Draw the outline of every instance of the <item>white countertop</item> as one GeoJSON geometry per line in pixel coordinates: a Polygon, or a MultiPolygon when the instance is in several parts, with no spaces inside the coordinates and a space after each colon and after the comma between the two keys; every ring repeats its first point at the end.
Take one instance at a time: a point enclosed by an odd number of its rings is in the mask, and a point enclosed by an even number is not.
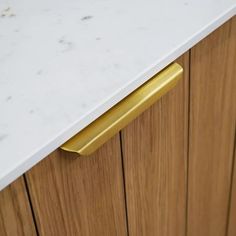
{"type": "Polygon", "coordinates": [[[236,0],[118,0],[0,0],[0,190],[10,183],[107,110],[203,38],[230,18],[236,13],[236,0]]]}

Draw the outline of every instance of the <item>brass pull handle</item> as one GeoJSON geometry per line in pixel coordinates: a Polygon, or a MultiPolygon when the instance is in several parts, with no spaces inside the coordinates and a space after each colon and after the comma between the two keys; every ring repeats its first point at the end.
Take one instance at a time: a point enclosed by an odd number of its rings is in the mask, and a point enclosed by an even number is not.
{"type": "Polygon", "coordinates": [[[81,155],[89,155],[97,149],[109,139],[123,128],[130,122],[145,110],[149,107],[163,95],[166,93],[176,85],[178,81],[182,76],[183,72],[183,68],[177,63],[173,63],[165,69],[156,75],[109,110],[73,137],[61,146],[62,149],[71,152],[75,152],[81,155]]]}

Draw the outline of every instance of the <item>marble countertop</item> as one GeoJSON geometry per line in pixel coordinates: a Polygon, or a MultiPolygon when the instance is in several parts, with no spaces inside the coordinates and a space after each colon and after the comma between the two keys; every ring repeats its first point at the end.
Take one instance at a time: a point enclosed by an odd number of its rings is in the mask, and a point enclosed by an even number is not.
{"type": "Polygon", "coordinates": [[[0,190],[6,186],[34,165],[131,92],[230,18],[236,13],[236,0],[119,0],[36,0],[0,0],[0,190]]]}

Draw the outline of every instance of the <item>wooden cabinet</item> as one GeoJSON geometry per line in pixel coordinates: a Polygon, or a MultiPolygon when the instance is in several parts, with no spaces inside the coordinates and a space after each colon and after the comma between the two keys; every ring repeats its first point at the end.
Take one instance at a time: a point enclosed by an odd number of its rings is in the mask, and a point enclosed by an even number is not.
{"type": "Polygon", "coordinates": [[[30,194],[32,199],[32,203],[36,217],[36,221],[38,229],[40,235],[108,235],[127,235],[125,203],[125,198],[123,188],[123,177],[119,135],[116,135],[93,155],[88,157],[78,157],[78,155],[69,153],[59,150],[54,152],[26,174],[30,194]]]}
{"type": "Polygon", "coordinates": [[[224,236],[226,231],[229,199],[230,195],[231,175],[233,159],[235,123],[236,111],[236,76],[236,23],[235,19],[226,23],[197,45],[191,50],[190,99],[190,116],[189,151],[188,192],[188,236],[207,236],[211,235],[218,236],[224,236]]]}
{"type": "MultiPolygon", "coordinates": [[[[236,156],[236,138],[235,141],[234,158],[234,163],[233,167],[232,178],[231,193],[230,200],[229,204],[230,204],[229,216],[228,229],[227,227],[228,236],[235,236],[236,234],[236,160],[235,162],[236,156]]],[[[235,133],[235,138],[236,136],[236,131],[235,133]]]]}
{"type": "Polygon", "coordinates": [[[29,200],[25,186],[23,177],[20,177],[10,185],[6,188],[0,192],[0,236],[10,236],[37,235],[30,206],[29,200]]]}
{"type": "Polygon", "coordinates": [[[163,97],[122,131],[122,143],[124,163],[124,169],[125,183],[127,202],[127,209],[130,235],[147,235],[151,236],[158,235],[164,236],[171,235],[184,235],[185,231],[187,178],[187,148],[188,122],[188,96],[189,74],[188,68],[189,62],[189,53],[187,53],[177,61],[184,67],[184,74],[183,78],[176,87],[169,93],[163,97]]]}
{"type": "Polygon", "coordinates": [[[235,135],[236,113],[236,17],[234,17],[178,59],[177,61],[184,69],[184,77],[173,90],[169,92],[89,157],[80,157],[76,154],[69,153],[58,149],[30,170],[26,174],[0,193],[0,235],[45,235],[124,236],[234,236],[236,232],[236,198],[235,135]]]}

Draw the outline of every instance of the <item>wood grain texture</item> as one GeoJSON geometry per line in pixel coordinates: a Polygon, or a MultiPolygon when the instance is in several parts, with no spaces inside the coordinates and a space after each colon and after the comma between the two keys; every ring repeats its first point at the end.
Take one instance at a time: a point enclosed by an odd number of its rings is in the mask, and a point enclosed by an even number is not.
{"type": "Polygon", "coordinates": [[[129,232],[129,236],[137,236],[141,235],[146,236],[183,236],[185,232],[186,204],[186,180],[187,150],[187,139],[188,129],[187,125],[188,115],[188,100],[189,54],[187,53],[177,61],[184,67],[184,77],[175,88],[163,97],[129,125],[122,131],[122,142],[124,163],[127,203],[128,212],[129,232]]]}
{"type": "Polygon", "coordinates": [[[232,163],[234,139],[234,131],[236,108],[235,104],[236,98],[236,29],[236,23],[235,18],[222,26],[202,41],[191,50],[191,66],[190,113],[190,138],[189,161],[189,184],[188,217],[188,236],[225,236],[226,230],[232,163]]]}
{"type": "Polygon", "coordinates": [[[20,177],[10,185],[0,192],[0,236],[13,236],[17,235],[18,236],[29,235],[31,236],[36,235],[35,226],[33,221],[32,214],[28,200],[28,197],[26,191],[24,182],[23,177],[20,177]]]}
{"type": "Polygon", "coordinates": [[[100,236],[127,235],[124,194],[123,189],[123,179],[119,136],[116,135],[93,155],[88,157],[80,157],[76,154],[65,152],[58,149],[26,174],[29,185],[30,193],[32,197],[32,202],[40,235],[67,235],[100,236]]]}
{"type": "MultiPolygon", "coordinates": [[[[230,207],[229,218],[228,235],[226,236],[236,236],[236,140],[235,138],[234,155],[234,162],[232,186],[231,198],[230,207]]],[[[236,132],[235,135],[236,137],[236,132]]]]}

